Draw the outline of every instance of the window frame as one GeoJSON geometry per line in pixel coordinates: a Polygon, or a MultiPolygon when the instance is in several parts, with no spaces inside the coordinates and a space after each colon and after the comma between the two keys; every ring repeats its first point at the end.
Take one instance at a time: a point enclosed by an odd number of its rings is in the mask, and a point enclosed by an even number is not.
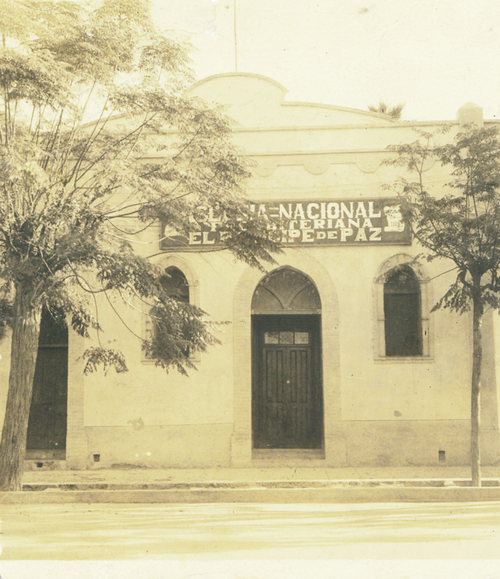
{"type": "Polygon", "coordinates": [[[430,281],[423,268],[412,256],[404,254],[398,254],[385,261],[380,268],[374,281],[374,309],[375,313],[374,336],[374,358],[376,362],[395,363],[433,362],[432,318],[430,315],[431,291],[430,281]],[[385,331],[386,322],[385,311],[385,294],[384,289],[388,273],[395,268],[405,265],[411,267],[419,285],[420,299],[421,355],[387,355],[385,331]]]}
{"type": "MultiPolygon", "coordinates": [[[[157,264],[166,272],[169,268],[174,267],[182,273],[186,281],[189,293],[189,303],[196,306],[200,307],[200,302],[199,281],[194,275],[190,267],[185,260],[175,256],[173,256],[157,264]]],[[[147,312],[142,313],[142,339],[149,340],[151,329],[151,320],[147,312]]],[[[144,365],[155,365],[155,359],[147,357],[145,352],[141,347],[141,360],[144,365]]],[[[200,352],[190,352],[189,359],[194,363],[198,363],[201,361],[200,356],[200,352]]]]}

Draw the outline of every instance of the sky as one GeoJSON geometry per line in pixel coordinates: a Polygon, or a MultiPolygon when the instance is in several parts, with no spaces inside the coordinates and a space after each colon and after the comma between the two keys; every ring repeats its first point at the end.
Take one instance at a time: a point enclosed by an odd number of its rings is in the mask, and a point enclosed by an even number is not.
{"type": "Polygon", "coordinates": [[[235,72],[235,5],[236,11],[237,72],[256,73],[273,78],[289,90],[286,101],[304,101],[364,109],[383,100],[392,104],[404,103],[403,120],[454,120],[459,107],[471,101],[484,108],[484,118],[500,118],[500,0],[169,0],[152,0],[154,20],[158,27],[192,43],[193,66],[198,80],[215,74],[235,72]]]}

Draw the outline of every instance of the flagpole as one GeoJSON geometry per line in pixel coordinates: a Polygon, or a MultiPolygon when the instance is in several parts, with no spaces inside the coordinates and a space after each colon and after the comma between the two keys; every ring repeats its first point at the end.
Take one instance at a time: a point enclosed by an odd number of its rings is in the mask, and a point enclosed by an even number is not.
{"type": "Polygon", "coordinates": [[[237,50],[237,30],[236,9],[236,0],[233,0],[234,8],[233,12],[234,14],[234,36],[235,56],[235,72],[238,72],[237,50]]]}

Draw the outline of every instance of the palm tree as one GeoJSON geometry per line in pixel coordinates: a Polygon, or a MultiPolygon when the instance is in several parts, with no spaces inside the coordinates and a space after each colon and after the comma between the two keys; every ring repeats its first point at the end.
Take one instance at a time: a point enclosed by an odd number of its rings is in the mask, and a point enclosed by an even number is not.
{"type": "Polygon", "coordinates": [[[373,112],[386,115],[390,117],[395,120],[400,119],[405,104],[400,104],[393,106],[389,106],[386,102],[380,101],[378,105],[379,106],[369,105],[368,108],[371,112],[373,112]]]}

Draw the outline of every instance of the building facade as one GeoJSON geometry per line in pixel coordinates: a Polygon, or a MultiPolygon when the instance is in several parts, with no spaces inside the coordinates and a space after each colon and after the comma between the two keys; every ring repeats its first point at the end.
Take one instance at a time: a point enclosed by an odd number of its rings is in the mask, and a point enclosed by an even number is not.
{"type": "MultiPolygon", "coordinates": [[[[189,239],[169,236],[160,226],[143,235],[143,252],[169,272],[172,294],[194,303],[210,314],[220,345],[192,358],[198,369],[186,377],[173,371],[166,373],[143,355],[140,342],[120,326],[108,305],[99,304],[106,339],[126,355],[128,374],[83,374],[82,352],[90,344],[70,331],[50,334],[57,337],[40,341],[37,376],[28,441],[28,457],[42,464],[56,464],[64,468],[141,467],[357,466],[460,465],[469,462],[471,345],[470,318],[445,311],[430,312],[453,280],[450,263],[415,261],[421,250],[413,241],[402,218],[397,197],[383,186],[396,180],[397,169],[385,163],[388,145],[415,141],[414,127],[432,131],[444,123],[393,121],[382,115],[359,110],[287,101],[285,88],[270,79],[250,74],[230,74],[209,78],[191,89],[206,101],[224,105],[236,121],[235,140],[254,161],[247,193],[257,213],[285,217],[288,229],[282,231],[283,253],[276,256],[277,264],[264,273],[238,262],[221,248],[220,234],[214,229],[192,233],[189,239]]],[[[495,464],[500,457],[497,385],[500,356],[497,314],[487,313],[484,323],[484,365],[482,385],[483,463],[495,464]]],[[[147,316],[138,307],[120,312],[135,334],[148,335],[147,316]]],[[[452,125],[451,136],[466,122],[483,123],[481,108],[466,104],[452,125]]],[[[439,193],[449,177],[440,165],[429,163],[425,175],[439,193]]],[[[1,344],[1,403],[5,402],[9,360],[8,339],[1,344]]]]}

